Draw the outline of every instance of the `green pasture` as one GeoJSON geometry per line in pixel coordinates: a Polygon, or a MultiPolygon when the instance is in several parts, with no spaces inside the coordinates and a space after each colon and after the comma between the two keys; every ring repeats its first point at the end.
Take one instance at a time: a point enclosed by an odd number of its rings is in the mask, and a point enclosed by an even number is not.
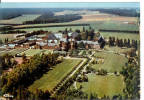
{"type": "Polygon", "coordinates": [[[94,54],[95,58],[99,57],[103,57],[104,59],[104,63],[102,64],[93,64],[92,67],[93,68],[97,70],[102,69],[104,69],[108,71],[109,72],[116,72],[114,71],[120,72],[121,71],[123,66],[125,66],[125,63],[128,61],[127,58],[121,55],[111,53],[105,52],[97,52],[94,54]]]}
{"type": "Polygon", "coordinates": [[[121,48],[116,46],[110,47],[107,45],[103,48],[106,50],[110,51],[114,51],[116,53],[124,53],[128,52],[132,50],[132,48],[121,48]]]}
{"type": "Polygon", "coordinates": [[[55,65],[53,69],[49,71],[45,74],[39,79],[34,82],[29,88],[29,89],[31,92],[35,92],[37,90],[35,89],[40,89],[44,91],[48,90],[50,91],[65,77],[75,66],[76,68],[76,64],[77,65],[82,61],[79,59],[75,59],[77,60],[71,59],[64,59],[64,61],[62,63],[55,65]]]}
{"type": "Polygon", "coordinates": [[[96,94],[98,97],[99,98],[103,97],[105,94],[105,96],[109,96],[111,98],[115,95],[119,95],[119,94],[123,95],[123,89],[125,88],[125,84],[123,78],[123,76],[108,75],[104,76],[92,74],[88,74],[88,82],[83,82],[81,83],[77,82],[77,86],[78,88],[81,84],[82,86],[82,91],[88,94],[89,97],[91,93],[92,94],[96,94]]]}
{"type": "Polygon", "coordinates": [[[105,29],[118,30],[123,30],[134,31],[138,31],[139,30],[139,26],[135,24],[126,24],[121,22],[115,21],[98,21],[96,22],[88,22],[91,26],[93,28],[97,30],[100,29],[105,29]]]}

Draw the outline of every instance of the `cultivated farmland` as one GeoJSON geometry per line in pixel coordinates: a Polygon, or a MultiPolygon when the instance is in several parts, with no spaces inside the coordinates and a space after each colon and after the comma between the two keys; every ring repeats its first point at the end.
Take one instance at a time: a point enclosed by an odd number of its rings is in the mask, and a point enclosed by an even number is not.
{"type": "Polygon", "coordinates": [[[38,80],[35,81],[29,88],[29,89],[31,92],[35,92],[37,90],[35,89],[40,89],[44,91],[48,90],[51,91],[64,77],[70,72],[71,72],[72,69],[78,65],[81,61],[80,59],[64,59],[65,60],[61,63],[56,65],[56,67],[55,65],[53,69],[49,71],[45,74],[38,80]]]}
{"type": "Polygon", "coordinates": [[[134,17],[130,17],[120,16],[112,14],[102,13],[98,11],[81,10],[75,11],[69,10],[65,10],[61,12],[56,12],[55,15],[59,15],[74,14],[78,14],[82,16],[83,17],[79,20],[73,21],[74,22],[87,22],[102,21],[126,21],[131,22],[132,21],[136,21],[136,18],[134,17]]]}
{"type": "Polygon", "coordinates": [[[75,22],[82,22],[86,21],[90,22],[97,21],[127,21],[131,22],[132,21],[136,21],[136,18],[134,17],[126,17],[120,16],[109,14],[99,13],[101,14],[96,14],[86,15],[82,15],[82,19],[74,21],[75,22]]]}

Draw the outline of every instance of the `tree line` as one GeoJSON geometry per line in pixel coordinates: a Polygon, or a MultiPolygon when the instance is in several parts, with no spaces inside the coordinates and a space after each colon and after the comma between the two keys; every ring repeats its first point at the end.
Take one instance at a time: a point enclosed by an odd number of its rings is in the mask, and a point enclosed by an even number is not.
{"type": "MultiPolygon", "coordinates": [[[[4,73],[0,79],[1,79],[1,86],[3,95],[5,93],[9,93],[17,97],[18,96],[20,95],[18,94],[22,94],[24,95],[28,93],[27,87],[31,84],[37,79],[41,77],[43,74],[44,73],[50,70],[51,67],[60,62],[57,59],[58,55],[56,54],[43,54],[39,55],[35,55],[31,58],[28,60],[24,61],[21,65],[17,65],[12,71],[8,73],[4,73]]],[[[43,91],[37,90],[38,93],[40,93],[43,91]]],[[[48,93],[48,91],[44,91],[47,93],[48,93]]],[[[40,94],[35,94],[38,95],[40,94]]]]}
{"type": "Polygon", "coordinates": [[[17,30],[13,30],[13,28],[11,29],[5,29],[7,30],[1,29],[2,30],[2,34],[17,34],[22,33],[26,33],[26,31],[17,30]],[[9,30],[9,31],[8,32],[8,30],[9,30]]]}
{"type": "Polygon", "coordinates": [[[138,48],[138,41],[137,40],[123,39],[118,39],[120,38],[115,39],[115,37],[111,37],[110,35],[109,39],[109,43],[108,41],[109,46],[113,46],[124,47],[128,47],[128,48],[132,47],[136,49],[138,48]]]}
{"type": "MultiPolygon", "coordinates": [[[[125,99],[138,100],[140,97],[140,67],[138,63],[137,65],[135,61],[133,62],[129,62],[125,64],[127,65],[123,67],[121,73],[124,77],[124,81],[126,85],[125,89],[123,91],[125,95],[125,97],[124,95],[125,99]]],[[[134,57],[133,61],[135,59],[134,57]]]]}
{"type": "Polygon", "coordinates": [[[104,32],[120,32],[133,33],[138,34],[140,32],[138,31],[126,30],[122,30],[110,29],[99,29],[99,31],[104,32]]]}
{"type": "Polygon", "coordinates": [[[65,22],[68,22],[80,19],[82,18],[80,15],[74,14],[63,15],[55,16],[52,14],[51,16],[48,14],[44,14],[42,15],[36,19],[32,21],[26,21],[22,23],[25,24],[38,24],[51,23],[65,22]]]}
{"type": "Polygon", "coordinates": [[[25,34],[25,37],[29,37],[35,35],[43,34],[48,33],[48,31],[38,30],[39,31],[34,31],[30,33],[25,34]]]}

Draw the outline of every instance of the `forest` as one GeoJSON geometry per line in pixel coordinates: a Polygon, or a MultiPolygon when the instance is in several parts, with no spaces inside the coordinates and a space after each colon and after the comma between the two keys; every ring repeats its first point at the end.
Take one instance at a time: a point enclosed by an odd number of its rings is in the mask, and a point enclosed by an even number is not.
{"type": "Polygon", "coordinates": [[[50,23],[66,22],[68,22],[80,19],[83,18],[81,16],[76,14],[62,15],[56,16],[48,14],[44,14],[42,15],[36,19],[32,21],[26,21],[22,24],[37,24],[50,23]]]}

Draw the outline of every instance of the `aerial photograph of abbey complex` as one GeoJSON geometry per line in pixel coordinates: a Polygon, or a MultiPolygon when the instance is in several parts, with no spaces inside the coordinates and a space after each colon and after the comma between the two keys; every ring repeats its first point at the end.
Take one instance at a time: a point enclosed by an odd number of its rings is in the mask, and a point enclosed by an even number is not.
{"type": "Polygon", "coordinates": [[[0,3],[0,100],[140,100],[141,91],[140,90],[140,14],[140,6],[139,2],[113,2],[109,3],[103,2],[104,3],[92,2],[73,2],[37,3],[29,3],[25,2],[21,3],[12,3],[0,3]]]}

